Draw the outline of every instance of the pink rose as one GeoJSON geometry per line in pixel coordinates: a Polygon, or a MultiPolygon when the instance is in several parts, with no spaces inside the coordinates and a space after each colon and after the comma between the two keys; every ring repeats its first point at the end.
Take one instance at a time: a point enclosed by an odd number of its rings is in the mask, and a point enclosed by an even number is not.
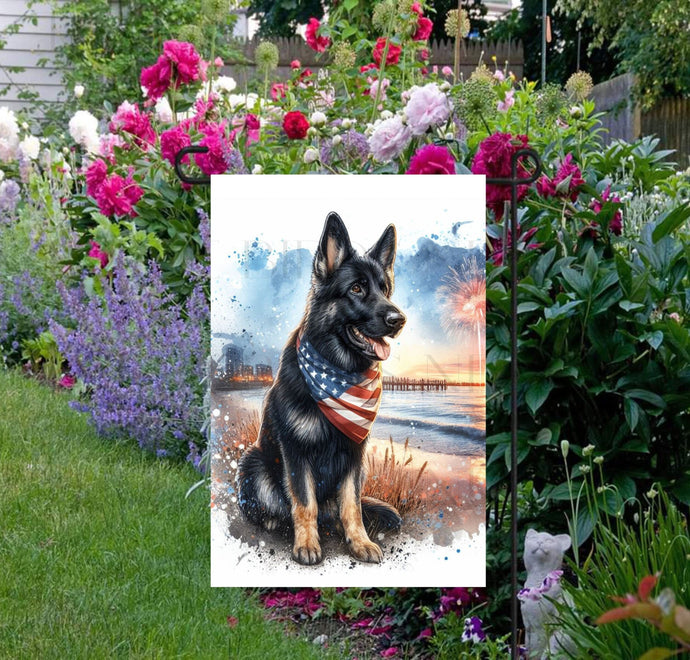
{"type": "Polygon", "coordinates": [[[451,153],[446,147],[428,144],[418,149],[412,158],[406,174],[455,174],[455,161],[451,153]]]}
{"type": "MultiPolygon", "coordinates": [[[[191,145],[191,137],[179,126],[174,127],[160,134],[161,155],[174,166],[176,154],[183,148],[191,145]]],[[[185,155],[181,162],[185,163],[189,163],[189,156],[185,155]]]]}
{"type": "Polygon", "coordinates": [[[414,136],[422,135],[430,128],[445,123],[449,117],[452,110],[447,96],[441,91],[436,83],[428,83],[427,85],[415,89],[411,92],[409,100],[405,107],[405,111],[411,131],[414,136]]]}
{"type": "Polygon", "coordinates": [[[308,25],[305,31],[305,39],[308,46],[317,52],[324,52],[329,47],[331,42],[330,38],[316,35],[321,25],[319,20],[313,17],[309,21],[308,25]]]}

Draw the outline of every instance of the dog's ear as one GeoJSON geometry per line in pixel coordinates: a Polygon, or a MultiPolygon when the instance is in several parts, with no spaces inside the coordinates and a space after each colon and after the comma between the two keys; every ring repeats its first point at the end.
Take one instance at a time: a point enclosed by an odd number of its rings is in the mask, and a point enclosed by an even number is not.
{"type": "Polygon", "coordinates": [[[336,212],[331,212],[327,216],[323,231],[314,260],[313,269],[315,274],[321,278],[327,277],[340,267],[345,260],[351,255],[353,251],[347,230],[340,216],[336,212]]]}
{"type": "Polygon", "coordinates": [[[382,267],[392,282],[393,280],[393,266],[395,261],[397,237],[396,233],[395,226],[390,224],[376,243],[366,252],[366,256],[378,262],[382,267]]]}

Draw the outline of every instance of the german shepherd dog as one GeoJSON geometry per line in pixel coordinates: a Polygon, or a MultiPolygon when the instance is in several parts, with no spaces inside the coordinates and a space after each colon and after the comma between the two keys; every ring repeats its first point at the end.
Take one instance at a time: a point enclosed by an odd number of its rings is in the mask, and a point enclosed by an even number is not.
{"type": "Polygon", "coordinates": [[[391,350],[384,337],[397,337],[406,321],[404,314],[390,300],[395,282],[393,268],[396,252],[396,230],[390,224],[379,239],[363,256],[353,250],[345,224],[336,213],[329,213],[313,261],[311,284],[304,316],[286,343],[276,377],[264,400],[258,441],[240,458],[238,470],[239,505],[247,519],[269,530],[291,526],[294,532],[293,559],[301,564],[313,565],[322,561],[318,524],[330,518],[340,522],[350,553],[360,561],[378,563],[383,559],[380,546],[370,540],[364,524],[371,530],[399,530],[402,521],[396,509],[380,500],[360,496],[364,480],[364,456],[370,426],[377,413],[381,391],[380,362],[388,358],[391,350]]]}

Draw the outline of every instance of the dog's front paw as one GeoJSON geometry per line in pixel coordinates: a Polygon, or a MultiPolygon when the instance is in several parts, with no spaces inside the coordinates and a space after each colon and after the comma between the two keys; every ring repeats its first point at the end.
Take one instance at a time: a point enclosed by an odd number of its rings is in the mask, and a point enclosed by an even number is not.
{"type": "Polygon", "coordinates": [[[371,563],[380,563],[383,558],[383,554],[379,545],[367,539],[348,539],[348,543],[351,554],[359,561],[371,563]]]}
{"type": "Polygon", "coordinates": [[[319,563],[322,558],[322,554],[320,546],[316,541],[301,545],[294,544],[292,555],[294,560],[303,565],[314,565],[319,563]]]}

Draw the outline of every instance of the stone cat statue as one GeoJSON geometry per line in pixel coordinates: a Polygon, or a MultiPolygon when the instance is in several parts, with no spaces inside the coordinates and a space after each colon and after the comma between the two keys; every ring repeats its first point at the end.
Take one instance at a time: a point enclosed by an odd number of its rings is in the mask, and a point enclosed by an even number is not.
{"type": "Polygon", "coordinates": [[[523,588],[517,596],[521,602],[521,611],[526,633],[525,641],[529,659],[534,660],[550,657],[561,657],[558,652],[563,649],[572,650],[572,642],[565,636],[556,632],[549,637],[544,625],[553,622],[556,614],[556,607],[544,597],[562,601],[563,597],[560,581],[563,555],[571,546],[570,536],[566,534],[554,535],[529,529],[525,539],[524,562],[527,572],[527,578],[523,588]]]}

